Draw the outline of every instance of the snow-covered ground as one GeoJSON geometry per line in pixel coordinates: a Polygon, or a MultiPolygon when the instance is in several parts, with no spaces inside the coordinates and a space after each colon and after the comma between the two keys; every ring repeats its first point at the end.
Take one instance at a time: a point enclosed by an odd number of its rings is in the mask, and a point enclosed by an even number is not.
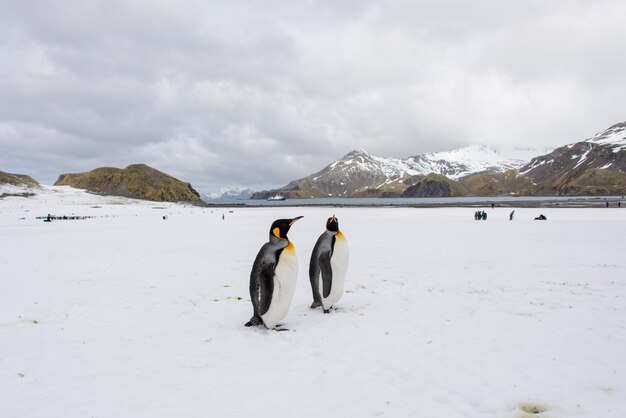
{"type": "Polygon", "coordinates": [[[626,416],[626,209],[517,209],[514,222],[508,222],[509,208],[488,209],[488,221],[474,221],[474,208],[252,208],[214,209],[97,197],[60,187],[33,198],[10,197],[0,200],[0,417],[29,417],[386,417],[619,418],[626,416]],[[274,218],[304,216],[289,232],[300,259],[300,273],[293,304],[283,323],[290,333],[243,327],[252,314],[248,291],[249,270],[274,218]],[[308,256],[328,217],[335,214],[352,250],[346,293],[331,315],[309,309],[308,256]],[[45,222],[34,218],[45,214],[96,216],[92,219],[45,222]],[[532,221],[541,212],[549,221],[532,221]]]}

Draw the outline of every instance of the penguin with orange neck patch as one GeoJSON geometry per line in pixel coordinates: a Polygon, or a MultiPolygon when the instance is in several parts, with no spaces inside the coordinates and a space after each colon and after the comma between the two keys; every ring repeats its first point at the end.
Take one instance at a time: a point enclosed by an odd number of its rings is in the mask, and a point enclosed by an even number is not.
{"type": "Polygon", "coordinates": [[[269,234],[269,241],[262,246],[254,261],[250,277],[250,294],[253,307],[253,317],[244,325],[248,327],[263,325],[269,329],[276,329],[278,324],[286,315],[292,300],[295,289],[298,269],[298,263],[294,246],[288,239],[287,234],[290,228],[301,216],[291,219],[280,219],[273,222],[269,234]]]}
{"type": "Polygon", "coordinates": [[[327,220],[326,229],[317,240],[312,253],[309,268],[309,276],[312,288],[313,298],[312,309],[317,307],[322,306],[324,313],[329,313],[332,306],[342,297],[344,290],[344,285],[348,267],[349,255],[349,250],[347,242],[343,234],[339,229],[338,220],[334,215],[327,220]]]}

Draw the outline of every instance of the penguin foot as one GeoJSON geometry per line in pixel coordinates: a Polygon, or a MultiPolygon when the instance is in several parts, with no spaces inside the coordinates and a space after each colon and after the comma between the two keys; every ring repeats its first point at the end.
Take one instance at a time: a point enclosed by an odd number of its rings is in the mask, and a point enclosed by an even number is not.
{"type": "Polygon", "coordinates": [[[313,302],[310,307],[312,309],[314,309],[318,307],[322,306],[321,302],[317,301],[313,301],[313,302]]]}
{"type": "Polygon", "coordinates": [[[285,329],[283,324],[276,324],[274,328],[272,328],[270,329],[278,332],[283,331],[291,331],[287,328],[286,327],[285,329]]]}
{"type": "Polygon", "coordinates": [[[244,324],[245,327],[256,326],[262,325],[263,323],[260,317],[253,316],[248,322],[244,324]]]}
{"type": "Polygon", "coordinates": [[[326,314],[330,313],[330,309],[325,309],[324,312],[326,314]]]}

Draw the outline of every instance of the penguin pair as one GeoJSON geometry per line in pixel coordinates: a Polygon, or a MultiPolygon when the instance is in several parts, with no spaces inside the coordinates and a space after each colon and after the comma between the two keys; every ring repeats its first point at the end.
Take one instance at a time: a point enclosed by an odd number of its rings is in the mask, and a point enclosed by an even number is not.
{"type": "MultiPolygon", "coordinates": [[[[286,235],[292,226],[301,216],[291,219],[281,219],[274,221],[270,228],[269,241],[262,246],[254,261],[250,277],[250,294],[253,307],[253,316],[244,326],[264,326],[269,329],[277,329],[278,322],[286,316],[294,294],[298,268],[298,264],[294,247],[286,235]]],[[[312,253],[309,269],[309,275],[313,296],[311,308],[322,307],[325,313],[342,297],[349,256],[347,241],[339,229],[337,217],[333,216],[327,220],[326,229],[318,239],[312,253]]]]}

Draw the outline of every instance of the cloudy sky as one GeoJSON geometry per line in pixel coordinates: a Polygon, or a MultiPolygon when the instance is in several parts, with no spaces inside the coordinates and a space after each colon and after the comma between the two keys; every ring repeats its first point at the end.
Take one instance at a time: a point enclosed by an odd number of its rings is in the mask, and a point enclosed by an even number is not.
{"type": "Polygon", "coordinates": [[[376,155],[404,158],[424,152],[445,151],[471,144],[548,147],[582,140],[626,118],[626,2],[622,0],[368,1],[364,0],[302,1],[156,1],[34,1],[0,1],[0,170],[30,175],[44,184],[53,184],[60,173],[88,171],[101,166],[121,167],[140,161],[190,183],[202,193],[233,185],[259,188],[279,186],[320,169],[353,149],[363,148],[376,155]]]}

